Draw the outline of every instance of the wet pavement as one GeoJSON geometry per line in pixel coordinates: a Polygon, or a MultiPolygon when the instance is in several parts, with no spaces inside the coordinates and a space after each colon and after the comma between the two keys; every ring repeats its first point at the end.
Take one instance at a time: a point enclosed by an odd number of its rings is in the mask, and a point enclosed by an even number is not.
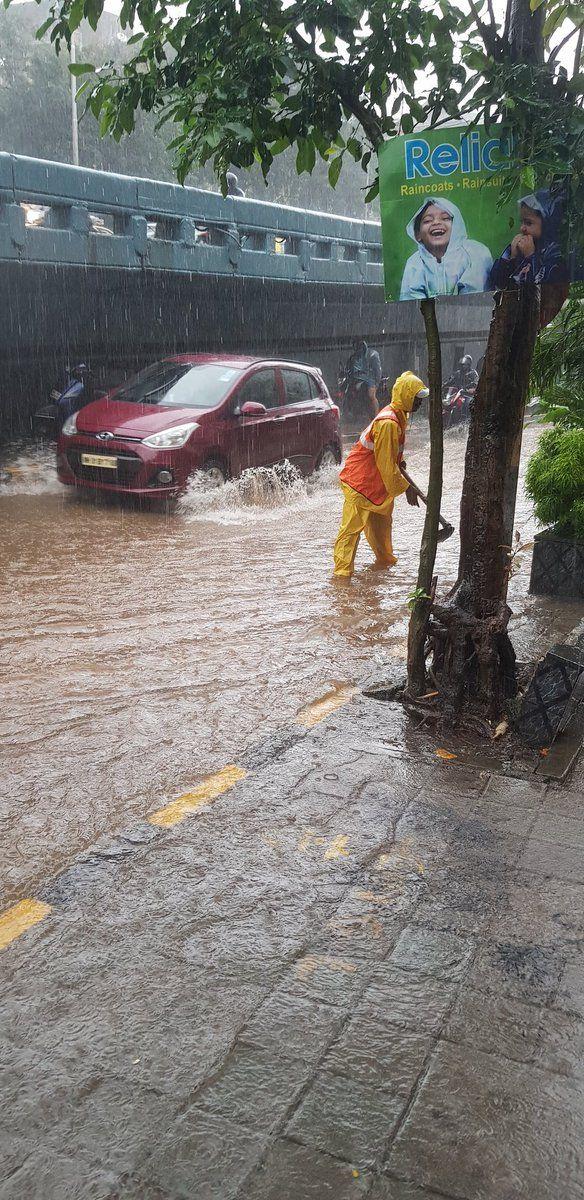
{"type": "MultiPolygon", "coordinates": [[[[0,662],[3,678],[0,720],[2,779],[0,806],[0,908],[35,888],[103,833],[111,833],[140,818],[165,796],[182,792],[202,776],[243,755],[247,746],[285,726],[304,705],[405,659],[406,599],[415,578],[423,514],[400,501],[394,522],[398,567],[384,574],[372,569],[368,546],[359,550],[358,571],[350,590],[340,591],[331,582],[331,548],[340,518],[341,496],[333,474],[318,481],[285,483],[262,471],[211,493],[195,483],[175,512],[141,511],[76,496],[56,481],[52,456],[20,451],[11,458],[12,482],[0,486],[0,521],[6,566],[0,584],[0,602],[4,616],[0,662]]],[[[527,596],[530,553],[519,553],[511,591],[516,614],[512,627],[520,653],[548,647],[551,623],[558,641],[574,625],[574,605],[527,596]]],[[[464,430],[453,430],[446,437],[444,514],[456,525],[464,456],[464,430]]],[[[427,467],[427,444],[419,423],[409,436],[408,467],[422,481],[427,467]]],[[[459,547],[455,536],[438,549],[440,585],[454,582],[459,547]]],[[[534,528],[524,497],[520,498],[517,527],[528,541],[534,528]]],[[[523,465],[540,429],[526,430],[523,465]]]]}
{"type": "Polygon", "coordinates": [[[359,1200],[576,1200],[584,1196],[584,924],[582,766],[563,791],[438,758],[432,735],[412,730],[400,708],[355,696],[311,728],[296,728],[287,748],[264,755],[264,765],[223,774],[198,792],[97,844],[37,894],[39,922],[2,951],[3,993],[0,1200],[194,1200],[359,1200]]]}
{"type": "MultiPolygon", "coordinates": [[[[403,506],[396,523],[399,566],[387,575],[370,570],[364,549],[352,587],[339,593],[330,582],[330,546],[341,506],[333,480],[268,489],[256,478],[210,497],[195,487],[177,514],[143,513],[92,505],[64,495],[38,465],[36,494],[25,463],[21,475],[0,498],[16,566],[4,582],[10,693],[1,710],[9,770],[0,812],[5,899],[0,908],[0,1095],[0,1200],[429,1200],[584,1200],[584,831],[582,762],[563,789],[536,782],[528,761],[515,778],[495,747],[472,753],[454,736],[444,745],[396,706],[366,698],[355,689],[362,679],[403,661],[408,595],[422,516],[403,506]]],[[[515,643],[528,656],[577,624],[580,608],[527,597],[529,552],[512,582],[515,643]]],[[[445,516],[455,519],[464,441],[449,438],[445,516]]],[[[456,541],[440,550],[441,582],[454,578],[456,541]]],[[[414,437],[409,469],[421,476],[426,447],[414,437]]],[[[529,537],[529,514],[521,499],[517,526],[529,537]]]]}

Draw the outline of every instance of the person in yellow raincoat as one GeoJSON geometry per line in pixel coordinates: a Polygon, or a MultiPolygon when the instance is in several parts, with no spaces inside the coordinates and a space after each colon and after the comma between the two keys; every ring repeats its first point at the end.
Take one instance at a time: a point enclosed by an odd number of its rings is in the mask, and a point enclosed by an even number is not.
{"type": "Polygon", "coordinates": [[[417,409],[429,393],[423,381],[408,371],[398,377],[392,390],[391,402],[376,415],[350,451],[340,475],[341,486],[345,497],[340,529],[334,547],[335,577],[349,577],[353,574],[354,561],[361,533],[365,535],[379,566],[392,566],[397,562],[392,545],[392,517],[395,498],[404,492],[409,503],[417,504],[417,494],[408,484],[401,471],[408,414],[417,409]]]}

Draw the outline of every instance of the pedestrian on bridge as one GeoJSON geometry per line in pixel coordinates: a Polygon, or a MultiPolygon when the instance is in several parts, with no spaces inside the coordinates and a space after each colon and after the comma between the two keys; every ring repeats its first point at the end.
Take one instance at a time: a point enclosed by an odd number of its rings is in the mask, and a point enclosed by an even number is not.
{"type": "Polygon", "coordinates": [[[350,451],[340,475],[341,486],[345,497],[340,529],[334,548],[335,578],[349,578],[353,573],[355,557],[361,533],[364,532],[379,567],[392,567],[397,561],[392,544],[392,517],[395,498],[404,493],[409,504],[417,505],[419,498],[402,473],[405,464],[403,454],[408,416],[420,406],[429,393],[423,381],[408,371],[398,377],[392,390],[391,402],[374,417],[350,451]]]}

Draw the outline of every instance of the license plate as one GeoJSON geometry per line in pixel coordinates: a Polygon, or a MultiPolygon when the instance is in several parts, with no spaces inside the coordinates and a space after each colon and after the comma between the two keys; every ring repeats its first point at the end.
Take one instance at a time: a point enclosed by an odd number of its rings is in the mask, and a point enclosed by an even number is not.
{"type": "Polygon", "coordinates": [[[85,466],[110,469],[114,470],[117,469],[117,457],[81,453],[81,464],[85,466]]]}

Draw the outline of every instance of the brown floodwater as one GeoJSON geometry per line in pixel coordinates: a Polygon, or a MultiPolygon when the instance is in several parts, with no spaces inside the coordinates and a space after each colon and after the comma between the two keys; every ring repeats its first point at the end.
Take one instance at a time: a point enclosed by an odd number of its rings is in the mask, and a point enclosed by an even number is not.
{"type": "MultiPolygon", "coordinates": [[[[174,511],[144,511],[77,495],[57,482],[50,451],[20,449],[9,458],[10,481],[0,486],[0,523],[5,565],[0,585],[3,620],[1,717],[2,775],[0,797],[0,905],[27,894],[102,834],[119,830],[239,756],[261,738],[293,722],[300,708],[335,689],[383,672],[384,664],[405,657],[406,598],[415,581],[423,513],[400,501],[395,509],[394,540],[399,562],[391,572],[374,571],[366,543],[360,548],[352,586],[340,589],[331,582],[331,550],[342,507],[336,472],[320,479],[288,481],[262,471],[212,492],[195,482],[174,511]]],[[[521,654],[545,647],[575,623],[573,608],[527,596],[530,553],[519,554],[510,596],[516,611],[512,629],[521,654]]],[[[444,515],[456,525],[464,460],[465,431],[454,430],[446,436],[444,515]]],[[[407,467],[422,483],[426,476],[428,446],[422,426],[411,433],[407,467]]],[[[437,566],[441,587],[454,582],[457,562],[457,536],[440,545],[437,566]]],[[[529,505],[521,491],[516,525],[525,541],[534,534],[529,505]]],[[[522,467],[535,445],[539,429],[526,429],[522,467]]]]}

